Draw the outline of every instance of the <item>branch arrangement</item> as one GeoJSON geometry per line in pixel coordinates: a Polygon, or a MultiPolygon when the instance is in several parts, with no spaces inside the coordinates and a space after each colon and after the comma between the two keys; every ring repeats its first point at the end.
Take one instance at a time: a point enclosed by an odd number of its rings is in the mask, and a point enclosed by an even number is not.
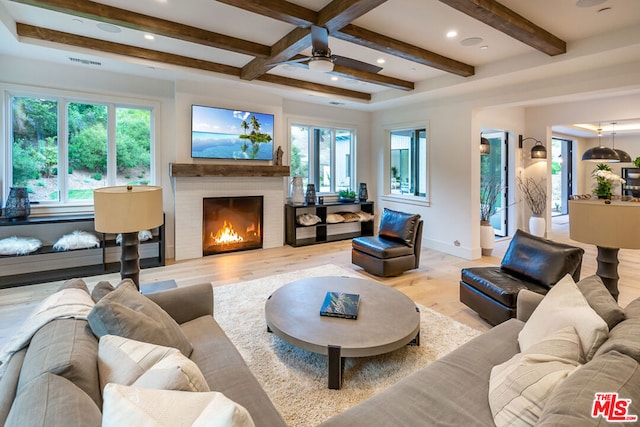
{"type": "Polygon", "coordinates": [[[519,189],[522,193],[527,204],[532,212],[534,216],[541,216],[544,212],[546,208],[547,195],[546,188],[544,184],[544,177],[537,181],[532,178],[521,179],[523,178],[519,175],[517,178],[517,184],[519,189]]]}

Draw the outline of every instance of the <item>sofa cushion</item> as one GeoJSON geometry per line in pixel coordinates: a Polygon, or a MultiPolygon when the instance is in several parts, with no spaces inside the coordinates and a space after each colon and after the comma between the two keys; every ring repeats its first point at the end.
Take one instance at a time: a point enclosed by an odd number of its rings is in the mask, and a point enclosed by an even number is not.
{"type": "Polygon", "coordinates": [[[627,305],[624,310],[625,314],[625,318],[629,319],[636,318],[640,318],[640,298],[637,298],[627,305]]]}
{"type": "Polygon", "coordinates": [[[10,411],[5,427],[58,427],[81,426],[85,427],[100,426],[102,416],[99,408],[91,398],[73,383],[61,376],[45,373],[28,383],[17,396],[10,411]]]}
{"type": "Polygon", "coordinates": [[[26,348],[13,354],[7,365],[3,375],[0,378],[0,425],[4,426],[6,420],[12,403],[16,396],[18,380],[26,352],[26,348]]]}
{"type": "Polygon", "coordinates": [[[591,417],[596,393],[618,393],[618,399],[630,399],[630,404],[626,414],[640,416],[640,365],[633,359],[625,355],[612,351],[596,358],[578,369],[553,391],[543,409],[542,414],[537,425],[546,427],[559,426],[578,426],[583,427],[609,425],[599,414],[596,418],[591,417]]]}
{"type": "Polygon", "coordinates": [[[632,318],[621,322],[612,329],[609,334],[609,338],[600,346],[595,355],[596,357],[611,351],[617,351],[630,357],[631,357],[640,363],[640,318],[632,318]]]}
{"type": "Polygon", "coordinates": [[[589,361],[608,336],[608,327],[605,321],[591,308],[571,277],[568,274],[552,288],[534,311],[519,335],[518,340],[522,352],[526,351],[533,345],[557,331],[567,326],[573,326],[579,335],[586,361],[589,361]]]}
{"type": "Polygon", "coordinates": [[[516,307],[518,294],[521,290],[526,289],[544,295],[549,291],[549,288],[537,284],[509,274],[499,267],[470,267],[461,270],[461,280],[466,284],[508,307],[516,307]]]}
{"type": "Polygon", "coordinates": [[[489,402],[496,426],[530,426],[535,425],[551,392],[574,371],[578,368],[583,360],[582,350],[579,337],[572,325],[559,330],[552,335],[533,345],[527,351],[517,354],[506,362],[495,366],[491,371],[489,390],[489,402]]]}
{"type": "MultiPolygon", "coordinates": [[[[573,275],[582,262],[583,249],[534,236],[521,230],[517,230],[502,260],[501,267],[506,271],[546,287],[551,287],[568,273],[573,275]]],[[[577,275],[576,280],[580,279],[577,275]]]]}
{"type": "Polygon", "coordinates": [[[89,313],[88,320],[94,334],[99,337],[109,334],[179,349],[185,356],[189,357],[192,351],[192,347],[176,322],[163,310],[159,306],[139,292],[132,281],[127,279],[114,290],[102,298],[89,313]]]}
{"type": "Polygon", "coordinates": [[[375,236],[362,236],[352,240],[352,247],[357,250],[375,257],[377,258],[384,259],[396,258],[402,256],[409,256],[414,255],[414,249],[396,240],[391,240],[383,237],[375,236]]]}
{"type": "Polygon", "coordinates": [[[106,335],[100,338],[98,358],[98,366],[101,390],[103,390],[107,383],[112,383],[158,389],[192,391],[197,392],[210,391],[206,381],[195,363],[174,348],[155,345],[112,335],[106,335]]]}
{"type": "Polygon", "coordinates": [[[413,248],[413,246],[415,239],[415,232],[417,228],[417,224],[420,218],[420,214],[413,214],[395,211],[385,208],[380,221],[379,236],[383,237],[387,239],[403,243],[413,248]]]}
{"type": "Polygon", "coordinates": [[[34,335],[27,350],[20,377],[18,387],[18,393],[29,383],[36,378],[47,372],[64,377],[76,385],[92,398],[99,407],[102,403],[97,370],[98,341],[88,326],[87,321],[75,319],[57,319],[46,324],[34,335]]]}
{"type": "Polygon", "coordinates": [[[590,307],[594,309],[597,314],[604,319],[610,330],[625,318],[624,310],[620,307],[602,281],[600,277],[596,275],[592,275],[581,280],[577,284],[578,288],[585,297],[590,307]]]}
{"type": "Polygon", "coordinates": [[[203,427],[207,426],[254,427],[252,419],[247,410],[218,392],[208,392],[198,393],[168,390],[158,390],[112,384],[108,384],[104,391],[103,427],[136,427],[148,425],[159,427],[203,427]]]}
{"type": "Polygon", "coordinates": [[[66,280],[58,289],[58,291],[65,289],[80,289],[84,291],[88,294],[89,292],[88,288],[84,280],[80,278],[71,278],[73,279],[66,280]]]}

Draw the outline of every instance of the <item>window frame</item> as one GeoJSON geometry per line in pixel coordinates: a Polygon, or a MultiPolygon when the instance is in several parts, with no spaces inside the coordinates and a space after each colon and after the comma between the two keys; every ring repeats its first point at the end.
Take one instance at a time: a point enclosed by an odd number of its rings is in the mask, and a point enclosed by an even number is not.
{"type": "Polygon", "coordinates": [[[292,127],[296,126],[309,128],[309,135],[313,135],[315,129],[330,129],[332,134],[330,151],[331,161],[331,190],[327,192],[320,191],[320,184],[314,180],[319,178],[319,173],[315,159],[319,157],[319,146],[312,146],[310,139],[308,150],[309,155],[308,178],[308,183],[315,184],[317,194],[326,195],[337,195],[339,190],[336,189],[336,131],[349,131],[351,134],[351,140],[348,164],[350,173],[351,173],[349,186],[353,191],[357,191],[357,155],[357,137],[358,131],[356,126],[347,124],[327,123],[321,123],[305,118],[289,118],[287,129],[289,149],[288,155],[291,157],[292,138],[292,127]]]}
{"type": "MultiPolygon", "coordinates": [[[[430,158],[430,130],[429,121],[418,122],[390,125],[384,126],[384,135],[385,141],[384,148],[385,170],[383,175],[384,183],[383,188],[385,193],[381,195],[381,200],[392,202],[400,202],[413,205],[422,206],[430,206],[430,158]],[[425,196],[410,194],[399,194],[391,192],[391,136],[392,132],[409,131],[415,132],[424,129],[426,140],[424,153],[417,153],[424,160],[426,169],[425,184],[425,196]]],[[[416,163],[419,159],[411,158],[410,162],[416,163]]],[[[418,177],[420,172],[417,172],[418,177]]]]}
{"type": "Polygon", "coordinates": [[[66,198],[67,185],[66,172],[68,168],[68,106],[71,102],[107,106],[109,118],[107,125],[107,186],[115,185],[116,167],[116,109],[123,108],[146,110],[150,111],[150,185],[160,185],[161,179],[159,167],[161,150],[158,146],[157,131],[160,101],[77,91],[17,85],[3,84],[0,88],[2,95],[2,144],[0,148],[0,162],[3,166],[0,176],[3,200],[8,194],[13,182],[12,143],[13,122],[12,118],[12,98],[17,97],[49,99],[58,103],[58,141],[59,167],[65,175],[60,177],[58,190],[61,195],[59,200],[50,202],[44,201],[32,204],[32,212],[41,215],[51,215],[81,213],[93,213],[93,201],[71,200],[61,201],[66,198]]]}

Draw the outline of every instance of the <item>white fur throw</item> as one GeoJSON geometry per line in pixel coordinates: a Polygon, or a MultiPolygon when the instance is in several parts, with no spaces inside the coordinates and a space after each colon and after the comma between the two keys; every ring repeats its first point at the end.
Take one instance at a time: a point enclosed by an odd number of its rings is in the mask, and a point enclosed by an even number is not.
{"type": "MultiPolygon", "coordinates": [[[[149,240],[153,238],[151,231],[147,230],[143,230],[138,233],[138,237],[139,241],[144,241],[149,240]]],[[[122,240],[122,235],[118,234],[116,238],[116,244],[120,245],[122,240]]]]}
{"type": "Polygon", "coordinates": [[[59,251],[65,251],[79,249],[94,248],[100,246],[100,241],[96,236],[88,232],[76,230],[70,234],[62,236],[54,245],[52,249],[59,251]]]}
{"type": "Polygon", "coordinates": [[[34,252],[42,246],[42,242],[40,240],[33,238],[21,238],[14,236],[0,240],[0,255],[25,255],[29,253],[34,252]]]}

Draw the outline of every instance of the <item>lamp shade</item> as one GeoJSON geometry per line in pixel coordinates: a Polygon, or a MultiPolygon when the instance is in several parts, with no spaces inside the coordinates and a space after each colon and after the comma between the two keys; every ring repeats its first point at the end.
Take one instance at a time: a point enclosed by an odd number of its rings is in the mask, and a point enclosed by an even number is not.
{"type": "Polygon", "coordinates": [[[602,162],[620,162],[620,158],[617,152],[610,148],[602,146],[599,146],[588,149],[583,155],[582,158],[583,161],[602,162]]]}
{"type": "Polygon", "coordinates": [[[127,233],[136,232],[160,226],[163,222],[162,188],[158,186],[115,186],[94,189],[95,230],[99,232],[108,233],[127,233]]]}
{"type": "Polygon", "coordinates": [[[491,146],[490,147],[490,142],[487,138],[481,137],[480,149],[480,153],[483,154],[490,154],[490,150],[491,146]]]}
{"type": "Polygon", "coordinates": [[[532,147],[531,152],[531,158],[534,159],[546,159],[547,157],[547,151],[541,141],[537,141],[535,145],[532,147]]]}
{"type": "Polygon", "coordinates": [[[618,149],[614,149],[618,155],[621,163],[631,163],[634,161],[633,160],[628,153],[622,150],[618,149]]]}

